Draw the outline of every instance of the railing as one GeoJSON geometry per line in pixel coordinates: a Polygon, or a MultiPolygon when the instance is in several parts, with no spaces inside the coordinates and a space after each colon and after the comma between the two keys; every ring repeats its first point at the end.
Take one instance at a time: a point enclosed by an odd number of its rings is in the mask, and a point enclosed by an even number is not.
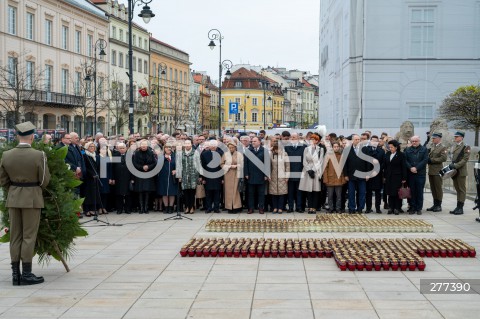
{"type": "Polygon", "coordinates": [[[63,106],[73,107],[77,107],[84,106],[85,100],[83,96],[72,95],[53,92],[42,91],[34,90],[26,90],[22,91],[22,101],[32,101],[32,102],[52,104],[63,106]]]}

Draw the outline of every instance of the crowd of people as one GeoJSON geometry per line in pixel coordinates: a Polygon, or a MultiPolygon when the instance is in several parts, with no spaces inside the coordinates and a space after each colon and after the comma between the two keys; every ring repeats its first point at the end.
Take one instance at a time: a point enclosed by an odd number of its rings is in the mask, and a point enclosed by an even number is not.
{"type": "Polygon", "coordinates": [[[442,134],[432,132],[430,145],[422,142],[419,136],[412,136],[405,146],[386,134],[375,135],[368,131],[346,137],[333,133],[323,136],[311,131],[305,135],[287,130],[267,137],[266,132],[228,135],[218,138],[208,133],[190,136],[182,131],[170,135],[162,133],[146,137],[133,134],[126,138],[119,136],[107,138],[101,133],[81,139],[76,132],[66,134],[58,141],[52,141],[50,136],[44,135],[43,141],[59,147],[68,146],[66,161],[70,168],[83,183],[76,191],[79,196],[85,197],[83,214],[88,216],[116,211],[117,214],[137,212],[141,214],[157,211],[170,214],[177,210],[191,215],[200,209],[208,213],[219,213],[223,210],[233,213],[244,211],[250,214],[305,212],[312,214],[322,210],[331,213],[374,213],[402,214],[405,210],[410,214],[422,214],[424,202],[424,188],[428,175],[434,205],[426,210],[436,212],[442,211],[443,181],[438,172],[445,167],[456,172],[453,179],[458,198],[457,207],[450,212],[457,215],[462,214],[466,191],[467,164],[471,148],[463,142],[464,132],[456,132],[453,150],[449,150],[441,144],[442,134]],[[410,190],[407,200],[398,194],[403,187],[410,190]]]}

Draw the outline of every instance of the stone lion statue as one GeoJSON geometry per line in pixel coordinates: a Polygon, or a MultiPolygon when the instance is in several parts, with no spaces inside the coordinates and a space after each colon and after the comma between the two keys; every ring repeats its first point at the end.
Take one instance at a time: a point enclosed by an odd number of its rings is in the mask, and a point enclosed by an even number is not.
{"type": "MultiPolygon", "coordinates": [[[[430,135],[434,133],[441,133],[442,135],[442,141],[441,143],[449,149],[450,149],[453,144],[453,136],[451,132],[449,132],[448,127],[446,120],[438,118],[437,118],[432,121],[432,122],[430,126],[430,135]]],[[[432,142],[430,141],[427,146],[429,149],[432,145],[432,142]]]]}
{"type": "Polygon", "coordinates": [[[401,150],[403,151],[408,145],[408,143],[411,137],[414,136],[414,126],[412,122],[410,121],[406,121],[402,123],[400,127],[400,131],[396,133],[395,138],[401,145],[401,150]]]}

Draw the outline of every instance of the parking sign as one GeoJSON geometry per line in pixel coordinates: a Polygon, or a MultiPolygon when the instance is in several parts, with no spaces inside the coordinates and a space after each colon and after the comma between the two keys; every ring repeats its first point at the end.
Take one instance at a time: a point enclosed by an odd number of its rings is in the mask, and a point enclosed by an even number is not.
{"type": "Polygon", "coordinates": [[[229,113],[232,114],[238,114],[238,105],[239,107],[238,103],[234,102],[230,102],[229,105],[229,113]]]}

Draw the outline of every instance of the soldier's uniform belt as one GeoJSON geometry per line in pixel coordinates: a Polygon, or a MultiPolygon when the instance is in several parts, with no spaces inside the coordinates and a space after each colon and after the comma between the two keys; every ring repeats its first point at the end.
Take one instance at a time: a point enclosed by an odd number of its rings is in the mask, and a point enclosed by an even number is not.
{"type": "Polygon", "coordinates": [[[11,186],[22,187],[35,187],[40,186],[40,183],[39,182],[35,182],[23,183],[12,182],[11,185],[11,186]]]}

